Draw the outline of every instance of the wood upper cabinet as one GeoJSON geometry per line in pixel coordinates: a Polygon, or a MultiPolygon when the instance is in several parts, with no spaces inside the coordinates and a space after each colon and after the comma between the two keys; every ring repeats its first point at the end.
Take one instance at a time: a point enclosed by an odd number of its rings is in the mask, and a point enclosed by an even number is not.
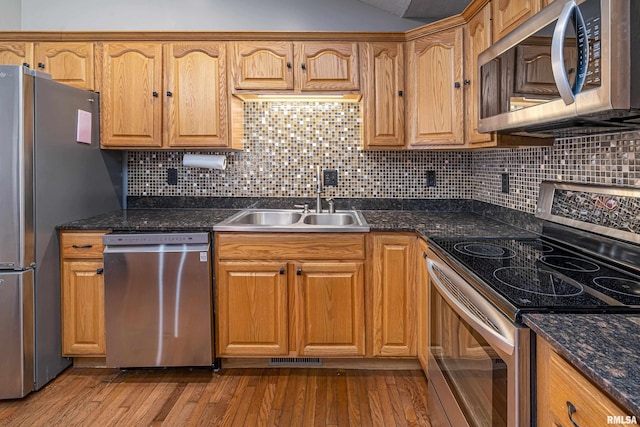
{"type": "Polygon", "coordinates": [[[493,38],[495,42],[503,37],[522,23],[541,10],[544,0],[492,0],[492,7],[493,38]]]}
{"type": "Polygon", "coordinates": [[[249,355],[272,356],[288,354],[288,313],[287,270],[285,262],[223,261],[216,266],[217,279],[216,284],[217,320],[216,324],[217,356],[249,355]]]}
{"type": "Polygon", "coordinates": [[[95,86],[94,71],[95,67],[94,52],[94,43],[88,42],[43,42],[39,43],[23,42],[2,42],[0,46],[0,65],[24,65],[50,74],[53,80],[83,89],[94,90],[95,86]]]}
{"type": "Polygon", "coordinates": [[[317,91],[359,91],[358,42],[265,42],[233,42],[232,76],[234,90],[274,90],[317,91]]]}
{"type": "Polygon", "coordinates": [[[596,385],[583,375],[571,364],[552,349],[548,342],[541,338],[537,339],[537,359],[536,363],[537,387],[537,406],[538,426],[556,426],[569,427],[577,425],[584,427],[592,427],[608,425],[608,416],[630,416],[639,414],[632,414],[622,408],[616,403],[596,385]],[[569,419],[569,405],[572,405],[575,410],[569,419]]]}
{"type": "Polygon", "coordinates": [[[363,356],[365,352],[363,266],[363,262],[304,262],[295,264],[296,335],[297,339],[297,354],[303,356],[363,356]]]}
{"type": "Polygon", "coordinates": [[[492,43],[491,20],[491,5],[487,4],[475,15],[468,21],[465,40],[465,58],[464,62],[465,74],[464,88],[465,92],[465,139],[470,147],[477,147],[492,146],[496,144],[495,133],[478,133],[479,111],[480,100],[479,96],[480,78],[478,70],[478,56],[481,52],[490,47],[492,43]]]}
{"type": "Polygon", "coordinates": [[[376,233],[372,235],[373,241],[373,280],[372,284],[373,340],[373,356],[416,356],[416,256],[417,238],[415,234],[387,233],[376,233]]]}
{"type": "Polygon", "coordinates": [[[226,76],[226,47],[224,43],[183,42],[166,44],[150,43],[105,43],[103,47],[102,92],[101,98],[102,116],[102,146],[106,148],[201,148],[205,147],[229,148],[230,141],[228,127],[228,102],[226,76]]]}
{"type": "Polygon", "coordinates": [[[86,42],[41,42],[34,45],[34,61],[38,69],[50,74],[53,80],[79,88],[89,90],[95,90],[94,71],[95,64],[94,57],[94,43],[86,42]]]}
{"type": "Polygon", "coordinates": [[[365,149],[396,149],[403,148],[405,143],[404,138],[404,47],[403,43],[381,42],[377,43],[362,43],[360,47],[361,51],[361,66],[363,105],[363,141],[365,149]]]}
{"type": "Polygon", "coordinates": [[[409,148],[453,148],[464,144],[464,110],[463,69],[463,28],[460,26],[413,40],[408,43],[407,78],[407,132],[409,148]]]}
{"type": "Polygon", "coordinates": [[[429,276],[427,268],[426,261],[428,246],[425,240],[418,238],[418,250],[416,255],[417,271],[417,280],[416,284],[417,290],[417,304],[416,311],[417,325],[416,330],[417,340],[417,353],[418,359],[426,375],[427,372],[427,364],[429,349],[429,321],[430,317],[429,308],[429,276]]]}
{"type": "Polygon", "coordinates": [[[2,42],[0,45],[0,65],[24,65],[33,68],[33,43],[29,42],[2,42]]]}
{"type": "Polygon", "coordinates": [[[238,90],[261,90],[266,89],[285,90],[294,89],[293,76],[293,42],[248,42],[236,42],[232,43],[233,54],[231,72],[234,88],[238,90]]]}
{"type": "Polygon", "coordinates": [[[105,355],[106,348],[104,314],[104,288],[102,252],[103,248],[102,239],[104,232],[61,232],[61,293],[62,315],[62,352],[64,356],[100,357],[105,355]]]}

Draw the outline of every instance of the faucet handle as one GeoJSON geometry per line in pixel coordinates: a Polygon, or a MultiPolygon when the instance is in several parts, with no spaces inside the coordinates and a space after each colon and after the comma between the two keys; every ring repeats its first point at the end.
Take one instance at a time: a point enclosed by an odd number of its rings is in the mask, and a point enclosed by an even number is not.
{"type": "Polygon", "coordinates": [[[309,204],[307,203],[303,203],[305,204],[295,204],[294,206],[295,208],[299,208],[303,209],[303,213],[309,213],[309,204]]]}
{"type": "Polygon", "coordinates": [[[335,203],[332,197],[330,197],[326,199],[329,205],[329,213],[335,213],[335,203]]]}

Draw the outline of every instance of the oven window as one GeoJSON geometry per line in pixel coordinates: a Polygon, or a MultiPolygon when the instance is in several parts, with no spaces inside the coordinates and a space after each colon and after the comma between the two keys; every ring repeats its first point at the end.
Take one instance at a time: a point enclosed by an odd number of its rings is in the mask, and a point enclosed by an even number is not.
{"type": "Polygon", "coordinates": [[[434,287],[431,288],[431,352],[455,396],[458,403],[470,425],[479,426],[507,426],[507,365],[492,349],[489,344],[449,307],[434,287]]]}

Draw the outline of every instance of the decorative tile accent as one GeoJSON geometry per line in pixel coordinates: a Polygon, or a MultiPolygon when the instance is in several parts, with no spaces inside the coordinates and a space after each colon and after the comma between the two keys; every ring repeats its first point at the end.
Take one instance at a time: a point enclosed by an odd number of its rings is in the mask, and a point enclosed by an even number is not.
{"type": "Polygon", "coordinates": [[[248,102],[244,104],[245,124],[245,143],[243,152],[211,152],[207,154],[225,154],[227,158],[227,169],[223,171],[181,166],[183,152],[150,152],[146,151],[130,152],[128,160],[128,196],[159,196],[314,197],[316,178],[315,168],[318,164],[324,169],[336,169],[338,173],[338,187],[325,187],[325,196],[344,198],[388,198],[471,199],[471,154],[467,152],[365,151],[361,149],[361,122],[359,103],[325,102],[248,102]],[[178,170],[178,185],[167,185],[167,171],[170,167],[178,170]],[[426,187],[426,170],[436,170],[436,187],[426,187]]]}
{"type": "Polygon", "coordinates": [[[315,166],[338,170],[338,187],[325,187],[325,196],[340,198],[445,199],[471,199],[528,213],[534,213],[540,181],[547,180],[614,185],[640,186],[640,133],[615,134],[557,139],[553,147],[484,150],[471,152],[457,151],[362,151],[361,146],[361,114],[359,103],[325,102],[269,102],[245,102],[245,149],[241,152],[208,152],[227,155],[227,169],[223,171],[182,166],[183,151],[146,151],[130,152],[128,159],[128,196],[151,196],[313,198],[316,184],[315,166]],[[501,175],[504,171],[510,174],[510,194],[501,193],[501,175]],[[436,170],[436,187],[426,187],[426,170],[436,170]],[[168,168],[177,169],[178,185],[167,185],[168,168]]]}

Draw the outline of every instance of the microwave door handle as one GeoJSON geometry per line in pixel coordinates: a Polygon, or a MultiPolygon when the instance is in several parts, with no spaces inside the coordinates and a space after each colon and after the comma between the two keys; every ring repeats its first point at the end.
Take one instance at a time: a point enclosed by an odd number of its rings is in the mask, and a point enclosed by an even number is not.
{"type": "Polygon", "coordinates": [[[574,9],[578,7],[573,0],[566,3],[562,10],[557,21],[552,38],[551,53],[551,63],[554,80],[560,95],[566,105],[572,105],[575,101],[575,96],[566,73],[564,62],[564,40],[567,28],[570,22],[574,9]]]}

